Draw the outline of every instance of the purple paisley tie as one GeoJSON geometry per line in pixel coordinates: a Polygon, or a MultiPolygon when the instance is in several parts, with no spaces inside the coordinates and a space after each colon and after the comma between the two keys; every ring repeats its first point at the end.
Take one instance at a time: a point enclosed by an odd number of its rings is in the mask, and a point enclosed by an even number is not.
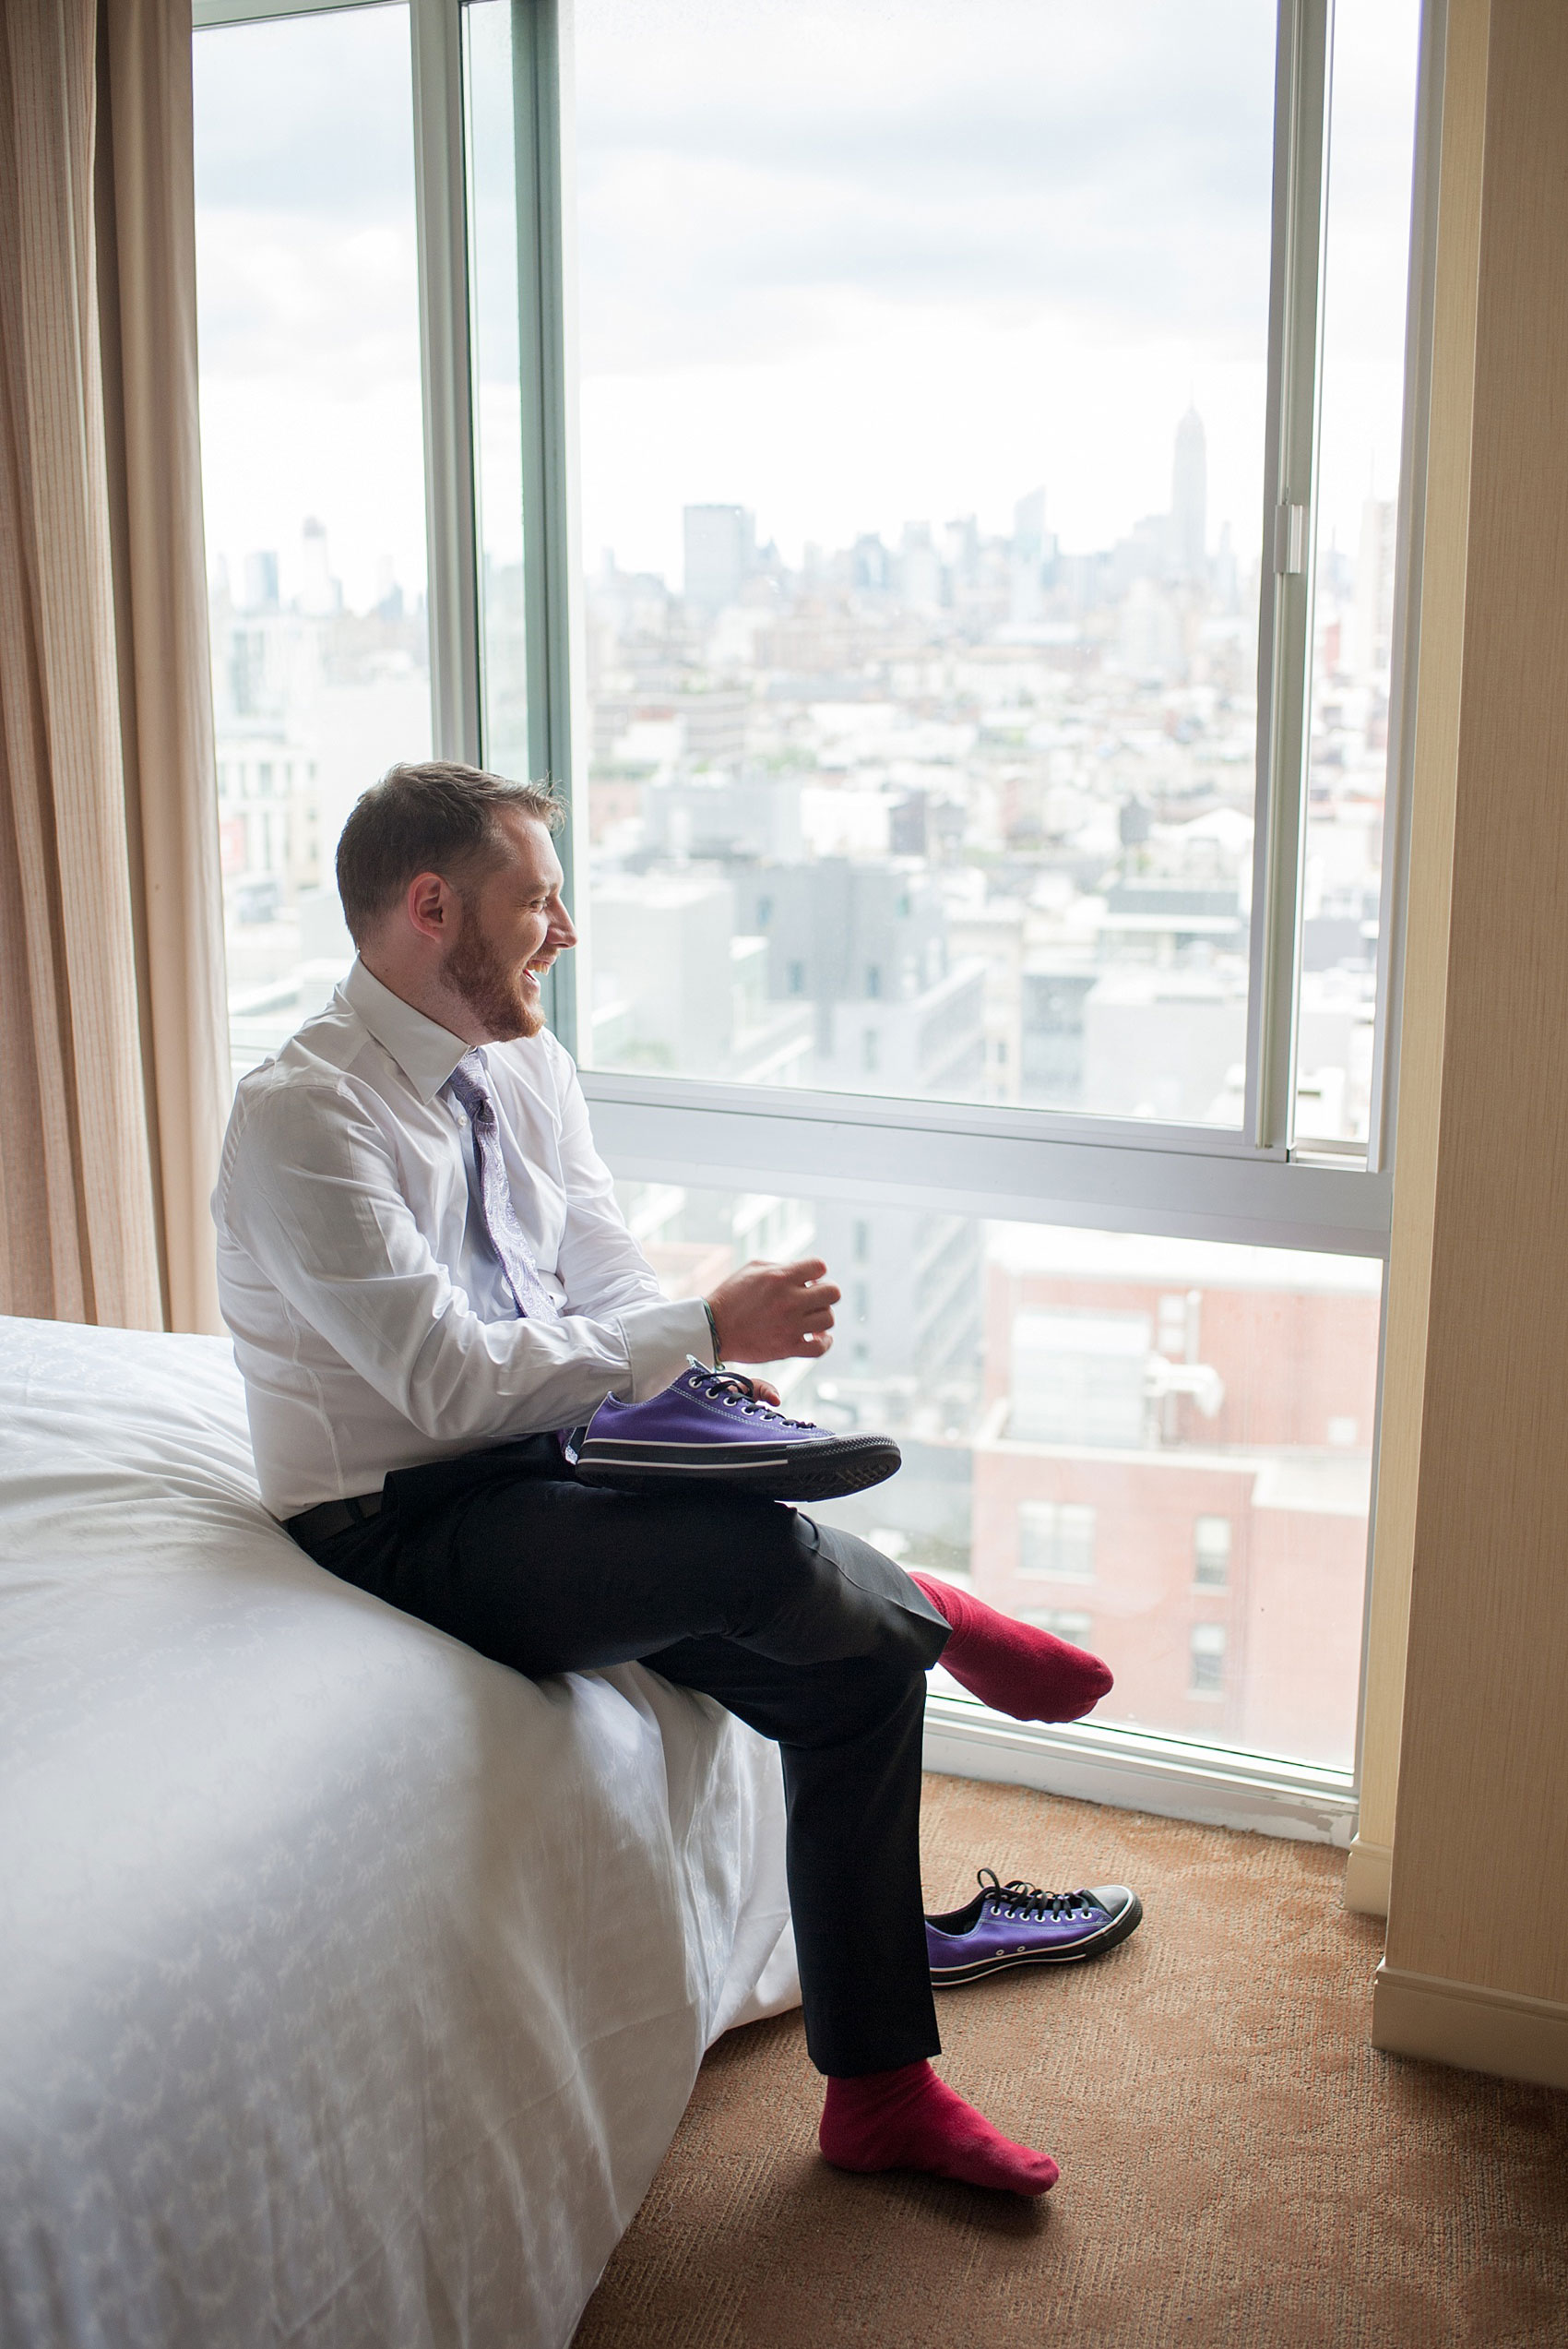
{"type": "Polygon", "coordinates": [[[559,1318],[561,1307],[543,1283],[512,1204],[494,1112],[485,1080],[487,1072],[476,1050],[464,1055],[444,1089],[462,1109],[472,1133],[483,1222],[489,1238],[504,1271],[520,1316],[543,1319],[559,1318]]]}

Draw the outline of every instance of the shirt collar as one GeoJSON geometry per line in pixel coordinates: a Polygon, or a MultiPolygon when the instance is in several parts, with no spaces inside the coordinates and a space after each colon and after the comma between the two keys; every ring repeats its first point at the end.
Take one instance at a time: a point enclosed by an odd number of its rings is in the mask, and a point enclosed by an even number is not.
{"type": "Polygon", "coordinates": [[[340,990],[369,1032],[395,1060],[422,1103],[427,1104],[438,1094],[469,1047],[387,988],[357,958],[340,990]]]}

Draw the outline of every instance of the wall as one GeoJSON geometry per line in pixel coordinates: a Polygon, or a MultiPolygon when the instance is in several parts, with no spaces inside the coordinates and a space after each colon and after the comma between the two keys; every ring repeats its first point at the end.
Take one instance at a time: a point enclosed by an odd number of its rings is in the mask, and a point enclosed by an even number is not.
{"type": "Polygon", "coordinates": [[[1492,0],[1488,35],[1473,410],[1447,990],[1406,1689],[1386,1960],[1378,1982],[1373,2037],[1379,2045],[1568,2086],[1568,1446],[1562,1431],[1562,1368],[1568,1342],[1568,1089],[1563,1069],[1568,961],[1568,13],[1560,0],[1492,0]]]}
{"type": "Polygon", "coordinates": [[[1432,283],[1430,419],[1423,494],[1420,666],[1414,703],[1414,742],[1397,1126],[1377,1490],[1372,1567],[1359,1827],[1347,1866],[1346,1901],[1352,1909],[1386,1915],[1397,1788],[1423,1405],[1449,944],[1449,915],[1466,597],[1479,249],[1491,0],[1448,0],[1432,283]]]}

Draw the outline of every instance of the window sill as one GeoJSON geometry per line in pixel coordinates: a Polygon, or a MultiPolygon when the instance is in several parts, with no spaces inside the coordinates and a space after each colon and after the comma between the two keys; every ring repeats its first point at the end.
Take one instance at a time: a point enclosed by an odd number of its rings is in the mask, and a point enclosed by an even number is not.
{"type": "Polygon", "coordinates": [[[1348,1848],[1355,1830],[1359,1804],[1351,1772],[1094,1723],[1026,1724],[1007,1720],[968,1699],[932,1692],[926,1708],[925,1767],[935,1772],[1038,1788],[1041,1791],[1111,1806],[1348,1848]]]}

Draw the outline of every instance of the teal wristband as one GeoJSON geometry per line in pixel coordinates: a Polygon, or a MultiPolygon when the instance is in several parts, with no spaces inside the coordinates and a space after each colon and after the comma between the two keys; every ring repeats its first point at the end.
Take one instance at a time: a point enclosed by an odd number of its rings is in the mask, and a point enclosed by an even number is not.
{"type": "Polygon", "coordinates": [[[715,1318],[707,1301],[705,1297],[702,1301],[709,1330],[713,1363],[713,1366],[717,1370],[722,1367],[719,1337],[715,1318]]]}

